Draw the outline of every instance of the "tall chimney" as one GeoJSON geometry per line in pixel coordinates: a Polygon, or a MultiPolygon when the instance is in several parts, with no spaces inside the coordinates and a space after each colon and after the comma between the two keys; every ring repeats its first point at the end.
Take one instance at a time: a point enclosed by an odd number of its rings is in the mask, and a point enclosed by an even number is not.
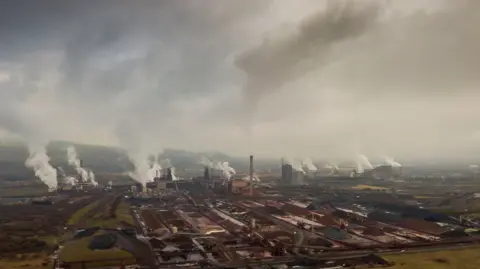
{"type": "Polygon", "coordinates": [[[254,171],[253,162],[253,155],[250,155],[250,175],[249,173],[250,181],[250,195],[254,194],[253,193],[253,175],[254,171]]]}

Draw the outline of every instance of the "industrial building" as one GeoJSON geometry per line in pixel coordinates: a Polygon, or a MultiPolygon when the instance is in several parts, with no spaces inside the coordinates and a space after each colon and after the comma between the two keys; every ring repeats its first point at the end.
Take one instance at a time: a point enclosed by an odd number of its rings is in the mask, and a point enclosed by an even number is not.
{"type": "Polygon", "coordinates": [[[281,180],[283,184],[299,185],[303,185],[304,183],[305,173],[302,171],[298,171],[294,169],[292,165],[288,164],[282,164],[282,180],[281,180]]]}

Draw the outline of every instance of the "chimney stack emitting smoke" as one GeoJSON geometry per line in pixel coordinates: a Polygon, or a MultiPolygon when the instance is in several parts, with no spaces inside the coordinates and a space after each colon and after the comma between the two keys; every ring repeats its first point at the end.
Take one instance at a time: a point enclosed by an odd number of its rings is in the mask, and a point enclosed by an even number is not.
{"type": "Polygon", "coordinates": [[[57,170],[51,166],[49,162],[49,158],[46,151],[46,147],[43,145],[35,145],[32,144],[28,145],[29,156],[25,163],[26,166],[34,170],[35,175],[44,183],[48,186],[48,190],[52,191],[56,190],[58,186],[57,175],[57,170]]]}
{"type": "Polygon", "coordinates": [[[95,179],[95,175],[93,171],[92,170],[88,170],[83,167],[82,168],[82,163],[80,159],[79,160],[78,155],[74,146],[69,146],[67,149],[67,156],[68,164],[74,167],[78,175],[80,175],[82,183],[83,182],[91,182],[93,186],[98,186],[98,184],[95,179]]]}
{"type": "Polygon", "coordinates": [[[250,193],[251,195],[253,194],[253,190],[254,174],[253,159],[253,155],[250,155],[250,171],[249,175],[250,179],[250,193]]]}

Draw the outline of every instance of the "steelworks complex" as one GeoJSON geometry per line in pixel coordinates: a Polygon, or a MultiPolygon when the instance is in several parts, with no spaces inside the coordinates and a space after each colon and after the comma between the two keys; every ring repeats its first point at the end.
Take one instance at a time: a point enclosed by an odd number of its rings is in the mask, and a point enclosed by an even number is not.
{"type": "MultiPolygon", "coordinates": [[[[146,248],[149,253],[136,256],[139,268],[299,268],[327,268],[388,266],[388,262],[380,258],[379,254],[421,250],[432,248],[447,248],[453,245],[476,244],[480,238],[477,234],[480,227],[478,222],[441,214],[407,203],[401,195],[392,192],[327,187],[308,183],[309,175],[296,172],[291,165],[282,164],[282,179],[269,182],[259,182],[254,180],[253,156],[250,161],[249,180],[241,179],[226,180],[209,168],[205,168],[204,175],[187,180],[173,181],[168,168],[162,175],[158,174],[154,182],[143,186],[133,186],[122,194],[129,201],[136,228],[132,236],[146,248]]],[[[72,266],[60,261],[58,268],[72,266]]]]}

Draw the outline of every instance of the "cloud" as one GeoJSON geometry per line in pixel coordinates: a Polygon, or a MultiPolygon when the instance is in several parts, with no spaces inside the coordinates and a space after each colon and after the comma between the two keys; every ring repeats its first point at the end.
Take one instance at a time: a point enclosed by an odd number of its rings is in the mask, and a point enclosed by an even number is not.
{"type": "Polygon", "coordinates": [[[168,146],[195,150],[216,149],[239,155],[251,153],[264,156],[353,156],[359,152],[368,155],[403,157],[436,157],[447,149],[450,154],[471,155],[478,136],[478,93],[479,80],[476,76],[480,61],[477,51],[479,43],[474,26],[478,24],[475,1],[440,2],[436,1],[390,1],[391,5],[377,6],[374,1],[356,1],[355,5],[329,6],[327,1],[294,1],[282,0],[260,1],[152,1],[132,4],[132,1],[70,2],[51,0],[41,4],[8,1],[0,15],[4,20],[0,29],[0,103],[0,127],[27,138],[61,139],[134,148],[141,156],[168,146]],[[256,105],[254,114],[245,101],[245,86],[253,79],[261,84],[248,96],[256,105]],[[246,135],[245,123],[250,126],[251,136],[246,135]]]}

